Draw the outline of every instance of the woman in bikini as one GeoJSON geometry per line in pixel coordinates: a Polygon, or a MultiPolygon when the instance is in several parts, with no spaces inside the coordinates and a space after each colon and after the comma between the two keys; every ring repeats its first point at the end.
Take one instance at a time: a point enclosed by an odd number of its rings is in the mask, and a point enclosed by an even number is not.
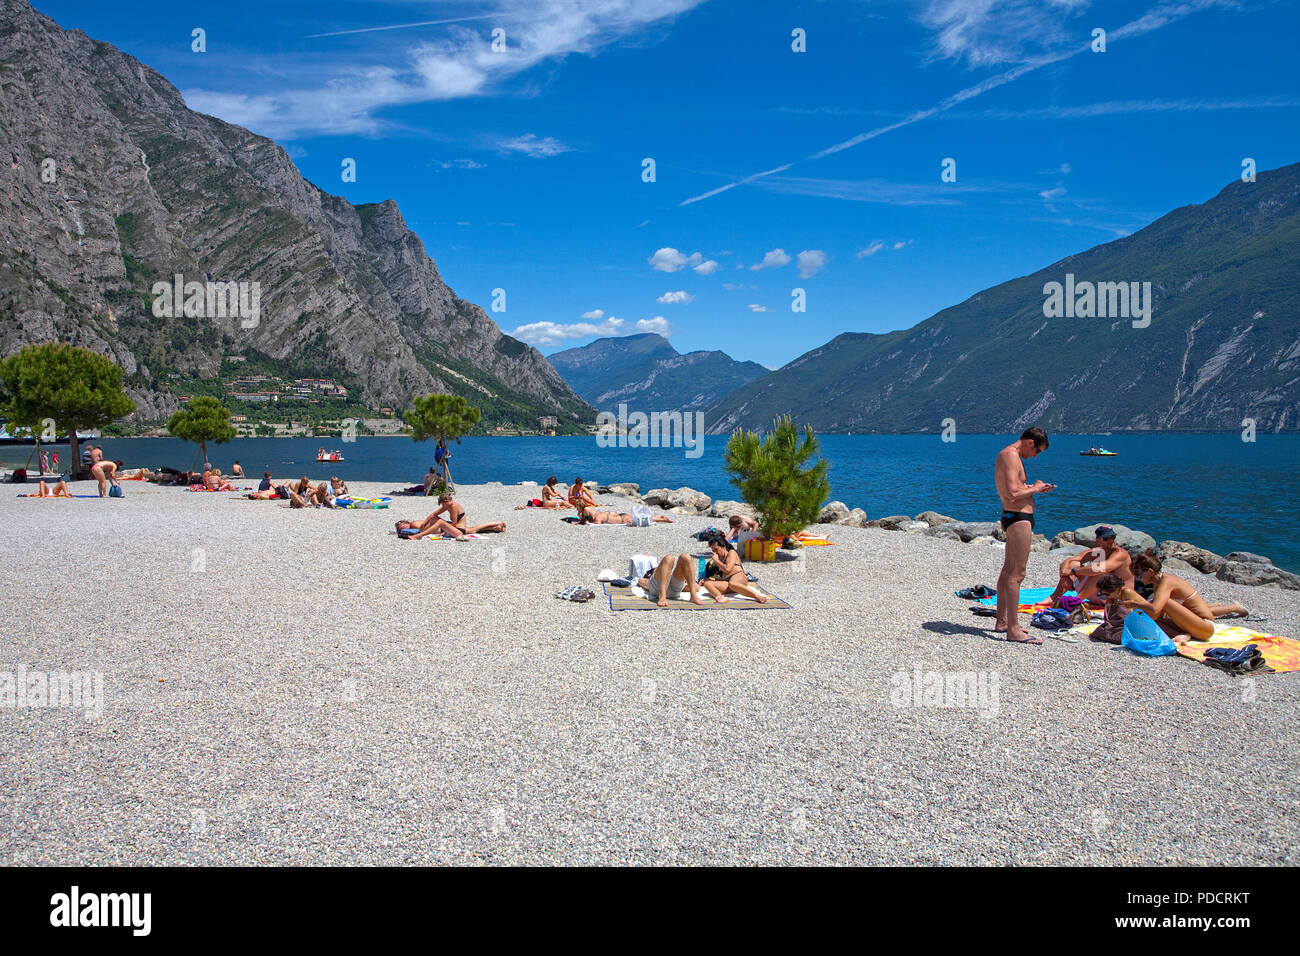
{"type": "MultiPolygon", "coordinates": [[[[1147,600],[1131,588],[1123,587],[1119,590],[1119,603],[1131,610],[1142,610],[1155,621],[1179,644],[1191,639],[1207,641],[1215,634],[1215,620],[1212,608],[1190,583],[1181,578],[1163,571],[1160,559],[1149,551],[1132,560],[1132,570],[1136,580],[1153,588],[1151,599],[1147,600]]],[[[1112,589],[1107,599],[1113,599],[1115,595],[1112,582],[1106,582],[1112,589]]]]}
{"type": "Polygon", "coordinates": [[[506,531],[506,523],[502,521],[487,523],[470,527],[466,523],[466,511],[450,494],[446,493],[439,496],[439,507],[417,526],[412,522],[398,522],[398,531],[405,530],[402,526],[419,528],[417,532],[412,538],[423,538],[434,534],[438,534],[458,540],[470,534],[499,533],[506,531]],[[439,516],[447,514],[445,519],[439,516]]]}
{"type": "Polygon", "coordinates": [[[568,501],[577,509],[579,517],[583,517],[588,508],[594,508],[596,503],[590,491],[585,488],[582,478],[578,477],[574,481],[569,490],[568,501]]]}
{"type": "Polygon", "coordinates": [[[93,448],[91,455],[91,474],[98,483],[100,497],[107,496],[110,484],[114,486],[119,485],[116,476],[117,464],[113,461],[103,459],[102,446],[93,448]]]}
{"type": "Polygon", "coordinates": [[[69,498],[73,497],[68,488],[65,481],[61,480],[52,488],[43,481],[39,481],[39,488],[38,492],[18,496],[18,497],[39,498],[69,498]]]}
{"type": "Polygon", "coordinates": [[[569,503],[565,500],[567,496],[567,489],[560,485],[556,476],[549,476],[541,491],[541,508],[560,509],[570,507],[569,503]]]}
{"type": "MultiPolygon", "coordinates": [[[[614,524],[633,525],[637,523],[633,515],[626,513],[600,512],[587,510],[577,524],[614,524]]],[[[672,523],[672,519],[664,515],[654,515],[651,520],[656,523],[672,523]]],[[[572,521],[571,517],[563,520],[572,521]]]]}
{"type": "Polygon", "coordinates": [[[769,597],[750,585],[739,554],[722,534],[718,533],[708,539],[713,556],[706,564],[706,578],[700,583],[720,603],[729,602],[728,593],[751,598],[759,603],[767,603],[769,597]]]}

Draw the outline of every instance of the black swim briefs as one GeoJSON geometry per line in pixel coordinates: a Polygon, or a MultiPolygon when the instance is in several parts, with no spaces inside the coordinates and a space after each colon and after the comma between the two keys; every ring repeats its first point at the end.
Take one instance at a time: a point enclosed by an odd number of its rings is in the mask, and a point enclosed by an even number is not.
{"type": "Polygon", "coordinates": [[[1010,526],[1020,521],[1025,521],[1029,522],[1032,532],[1035,522],[1035,517],[1034,513],[1028,512],[1023,512],[1003,511],[1001,518],[1001,526],[1004,532],[1008,530],[1010,526]]]}

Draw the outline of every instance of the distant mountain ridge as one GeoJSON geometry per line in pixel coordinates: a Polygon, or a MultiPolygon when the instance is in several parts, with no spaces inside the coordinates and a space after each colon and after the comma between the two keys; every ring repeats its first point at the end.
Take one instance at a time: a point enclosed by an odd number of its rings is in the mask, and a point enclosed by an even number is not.
{"type": "Polygon", "coordinates": [[[737,388],[766,373],[767,369],[757,363],[737,361],[720,351],[698,351],[681,354],[662,336],[651,332],[635,335],[599,339],[587,345],[552,354],[549,358],[552,365],[579,396],[599,411],[616,411],[618,403],[626,403],[631,410],[664,410],[703,411],[737,388]]]}
{"type": "Polygon", "coordinates": [[[706,414],[710,433],[725,433],[736,427],[761,428],[783,413],[826,432],[936,432],[949,417],[961,432],[1018,431],[1034,423],[1058,431],[1240,429],[1248,418],[1263,432],[1300,428],[1300,163],[1258,174],[1256,183],[1234,182],[1203,204],[1181,207],[1131,235],[1069,257],[1031,275],[1001,283],[908,329],[884,333],[845,333],[727,396],[706,414]],[[1049,318],[1044,314],[1045,284],[1066,282],[1068,274],[1080,282],[1151,282],[1154,309],[1149,327],[1136,329],[1128,318],[1049,318]]]}
{"type": "Polygon", "coordinates": [[[214,380],[228,354],[276,364],[286,375],[337,379],[370,406],[404,406],[416,393],[461,393],[483,409],[485,420],[526,420],[542,414],[589,422],[593,415],[538,351],[502,333],[482,309],[452,293],[393,201],[356,206],[305,181],[282,147],[247,130],[189,110],[179,92],[161,75],[112,46],[63,29],[22,0],[0,0],[0,137],[6,145],[7,183],[0,202],[0,356],[34,342],[69,341],[108,355],[122,366],[140,418],[159,418],[177,407],[186,383],[214,380]],[[188,281],[249,281],[260,286],[260,319],[253,328],[220,317],[155,317],[151,289],[179,273],[188,281]]]}

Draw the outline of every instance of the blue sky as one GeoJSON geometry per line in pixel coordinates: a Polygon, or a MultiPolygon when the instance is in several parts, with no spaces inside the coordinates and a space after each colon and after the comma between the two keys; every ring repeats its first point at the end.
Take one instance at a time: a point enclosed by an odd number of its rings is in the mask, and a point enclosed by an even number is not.
{"type": "Polygon", "coordinates": [[[1295,48],[1300,9],[1286,2],[1040,0],[822,0],[488,0],[484,2],[226,2],[219,5],[37,0],[36,7],[63,25],[112,43],[161,71],[199,109],[277,139],[312,183],[357,203],[395,199],[456,293],[490,309],[493,289],[504,288],[506,311],[490,313],[500,326],[550,353],[604,335],[666,330],[678,350],[716,349],[775,368],[844,331],[885,331],[912,325],[980,290],[1138,229],[1177,206],[1205,200],[1239,176],[1245,156],[1266,170],[1300,160],[1300,94],[1295,48]],[[357,160],[357,182],[341,181],[343,158],[357,160]],[[207,53],[191,51],[192,29],[206,30],[207,53]],[[1094,27],[1107,30],[1105,53],[1090,50],[1094,27]],[[790,311],[794,288],[805,289],[806,313],[790,311]],[[956,182],[941,182],[943,159],[956,160],[956,182]],[[654,158],[656,182],[642,181],[643,159],[654,158]],[[792,51],[794,29],[805,31],[807,52],[792,51]],[[490,48],[496,28],[504,30],[505,52],[490,48]]]}

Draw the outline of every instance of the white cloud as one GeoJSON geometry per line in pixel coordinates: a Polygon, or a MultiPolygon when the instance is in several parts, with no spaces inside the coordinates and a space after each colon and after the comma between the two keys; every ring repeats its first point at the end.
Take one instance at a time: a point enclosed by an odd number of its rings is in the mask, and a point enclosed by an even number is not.
{"type": "Polygon", "coordinates": [[[777,248],[767,252],[762,261],[758,264],[750,267],[751,271],[758,271],[770,268],[778,268],[782,267],[790,262],[791,258],[782,248],[777,248]]]}
{"type": "Polygon", "coordinates": [[[759,313],[764,313],[770,311],[767,307],[759,304],[749,304],[748,307],[752,312],[759,313]]]}
{"type": "Polygon", "coordinates": [[[551,137],[538,138],[533,132],[521,136],[497,140],[496,148],[503,153],[517,152],[533,158],[547,158],[571,151],[572,148],[551,137]]]}
{"type": "Polygon", "coordinates": [[[561,344],[566,341],[591,337],[606,337],[627,334],[622,331],[623,320],[611,316],[608,320],[598,323],[585,322],[581,323],[563,324],[547,321],[532,323],[520,326],[508,334],[519,340],[536,347],[548,347],[561,344]]]}
{"type": "Polygon", "coordinates": [[[707,276],[713,274],[719,268],[719,264],[716,260],[708,259],[693,266],[694,271],[698,274],[707,276]]]}
{"type": "Polygon", "coordinates": [[[671,247],[663,247],[656,251],[647,261],[655,271],[676,272],[685,267],[687,262],[687,257],[676,249],[671,247]]]}
{"type": "MultiPolygon", "coordinates": [[[[267,54],[266,62],[250,61],[251,71],[260,77],[294,75],[291,88],[256,94],[200,89],[183,91],[188,106],[281,140],[312,135],[375,134],[384,123],[377,116],[388,107],[488,95],[512,78],[541,64],[560,61],[573,54],[592,55],[655,24],[659,33],[667,30],[664,22],[699,5],[704,0],[583,0],[498,0],[491,15],[464,19],[489,19],[491,23],[451,23],[425,26],[381,24],[347,33],[366,36],[361,40],[312,39],[312,54],[287,62],[280,52],[267,54]],[[489,25],[504,28],[508,47],[500,53],[491,49],[489,25]],[[409,37],[404,48],[394,50],[394,26],[406,27],[398,39],[409,37]],[[356,68],[340,67],[339,63],[360,63],[356,68]]],[[[378,3],[365,9],[383,9],[378,3]]]]}
{"type": "Polygon", "coordinates": [[[1040,191],[1039,195],[1043,200],[1048,201],[1059,198],[1067,193],[1066,187],[1056,187],[1040,191]]]}
{"type": "Polygon", "coordinates": [[[884,243],[879,240],[874,240],[866,247],[860,250],[856,254],[856,258],[860,259],[872,256],[878,252],[884,247],[884,243]]]}
{"type": "Polygon", "coordinates": [[[913,240],[909,239],[904,241],[897,241],[892,245],[892,249],[896,251],[902,249],[911,244],[913,240]]]}
{"type": "Polygon", "coordinates": [[[486,168],[486,164],[480,163],[473,159],[468,158],[444,161],[439,164],[442,169],[477,169],[486,168]]]}
{"type": "Polygon", "coordinates": [[[922,24],[937,31],[935,53],[942,58],[963,59],[974,68],[1021,61],[1067,41],[1080,30],[1078,24],[1065,22],[1075,13],[1087,7],[1091,0],[973,0],[929,0],[920,16],[922,24]]]}
{"type": "Polygon", "coordinates": [[[801,278],[811,277],[825,267],[827,256],[823,250],[806,250],[798,253],[796,259],[798,273],[801,278]]]}
{"type": "Polygon", "coordinates": [[[671,335],[671,325],[663,316],[657,316],[652,318],[639,320],[636,324],[636,331],[644,333],[655,333],[667,337],[671,335]]]}
{"type": "Polygon", "coordinates": [[[686,292],[684,291],[669,291],[659,297],[655,300],[661,304],[687,304],[694,300],[695,296],[686,292]]]}
{"type": "Polygon", "coordinates": [[[582,314],[582,318],[592,320],[599,320],[603,318],[606,313],[600,309],[595,309],[582,314]]]}

